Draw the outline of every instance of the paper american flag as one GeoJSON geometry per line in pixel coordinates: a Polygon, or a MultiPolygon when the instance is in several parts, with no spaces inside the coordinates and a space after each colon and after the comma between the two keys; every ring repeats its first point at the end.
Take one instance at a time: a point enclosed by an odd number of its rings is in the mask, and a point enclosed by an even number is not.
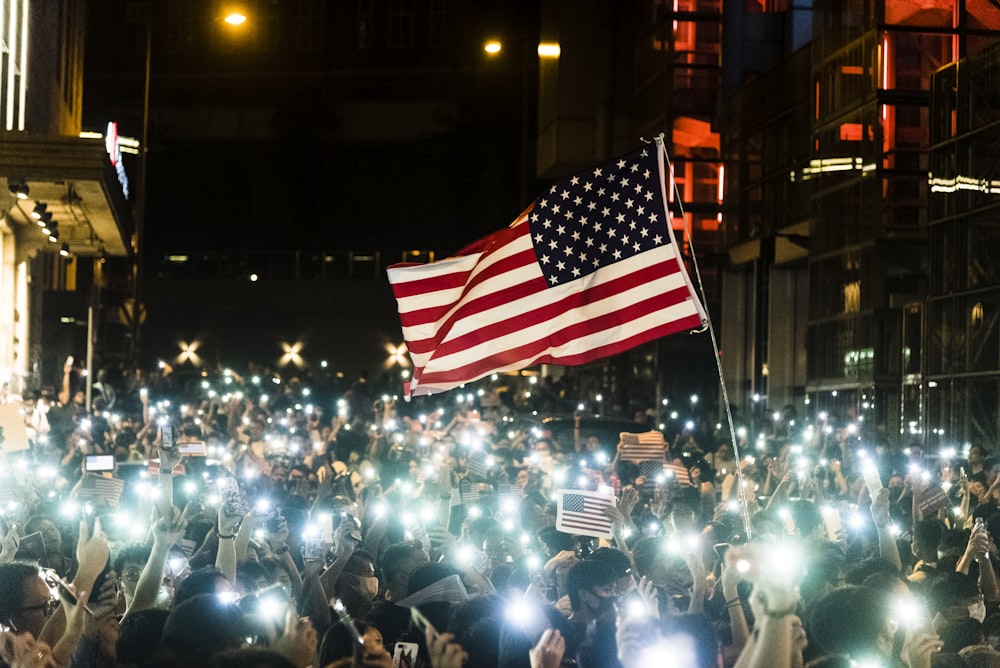
{"type": "Polygon", "coordinates": [[[612,538],[611,527],[612,523],[605,513],[604,509],[615,505],[616,501],[614,496],[584,490],[572,489],[563,489],[558,492],[559,496],[556,525],[557,530],[574,535],[582,535],[607,538],[612,538]]]}
{"type": "Polygon", "coordinates": [[[691,480],[688,468],[684,464],[670,463],[665,463],[663,468],[668,478],[672,477],[677,484],[683,486],[691,486],[691,480]]]}
{"type": "Polygon", "coordinates": [[[77,494],[79,500],[105,502],[113,506],[119,505],[120,498],[125,484],[124,480],[117,478],[109,478],[93,474],[87,474],[77,494]]]}
{"type": "Polygon", "coordinates": [[[497,372],[518,370],[540,363],[576,365],[622,352],[665,335],[700,327],[706,318],[685,269],[672,229],[664,180],[669,175],[661,138],[655,144],[554,184],[507,227],[465,248],[457,256],[427,265],[397,264],[387,270],[397,301],[404,339],[414,365],[410,381],[404,388],[406,397],[439,393],[497,372]]]}
{"type": "Polygon", "coordinates": [[[657,430],[641,433],[632,433],[624,432],[620,433],[619,453],[620,459],[629,461],[638,462],[649,460],[663,460],[666,449],[666,444],[663,434],[657,430]]]}

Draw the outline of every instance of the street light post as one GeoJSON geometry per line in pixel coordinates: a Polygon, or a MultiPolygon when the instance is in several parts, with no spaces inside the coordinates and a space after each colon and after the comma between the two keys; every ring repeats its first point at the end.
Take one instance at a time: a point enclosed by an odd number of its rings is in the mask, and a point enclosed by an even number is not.
{"type": "Polygon", "coordinates": [[[141,301],[144,245],[144,231],[146,212],[146,199],[148,179],[147,169],[148,161],[149,102],[150,96],[152,44],[152,15],[147,15],[146,47],[144,71],[141,141],[139,160],[139,184],[135,210],[135,223],[133,249],[132,278],[131,351],[130,360],[132,368],[138,368],[138,359],[141,315],[143,310],[141,301]]]}

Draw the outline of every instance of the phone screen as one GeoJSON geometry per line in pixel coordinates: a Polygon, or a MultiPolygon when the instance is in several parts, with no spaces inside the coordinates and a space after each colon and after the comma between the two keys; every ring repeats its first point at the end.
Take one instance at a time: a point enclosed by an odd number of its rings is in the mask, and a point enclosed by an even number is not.
{"type": "Polygon", "coordinates": [[[96,472],[113,471],[115,467],[115,460],[113,455],[86,455],[85,462],[85,470],[89,472],[96,472]]]}

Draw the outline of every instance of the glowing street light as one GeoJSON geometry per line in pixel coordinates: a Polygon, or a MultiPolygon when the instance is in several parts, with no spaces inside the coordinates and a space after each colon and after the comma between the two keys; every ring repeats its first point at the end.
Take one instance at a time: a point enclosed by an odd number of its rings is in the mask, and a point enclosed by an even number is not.
{"type": "Polygon", "coordinates": [[[304,366],[304,361],[300,353],[303,347],[303,342],[296,342],[293,344],[283,342],[281,346],[284,352],[283,356],[279,359],[279,366],[284,366],[289,364],[293,364],[300,368],[304,366]]]}
{"type": "Polygon", "coordinates": [[[408,350],[406,344],[403,343],[398,346],[391,344],[386,344],[386,350],[389,355],[386,362],[386,367],[390,368],[396,365],[403,367],[409,366],[408,350]]]}
{"type": "Polygon", "coordinates": [[[233,11],[226,15],[223,20],[226,23],[232,26],[241,26],[247,22],[247,16],[241,12],[237,11],[233,11]]]}
{"type": "Polygon", "coordinates": [[[196,353],[202,342],[196,340],[189,343],[182,341],[178,342],[181,351],[176,360],[179,365],[189,361],[195,366],[201,366],[200,356],[196,353]]]}
{"type": "Polygon", "coordinates": [[[498,54],[502,51],[503,47],[502,42],[496,39],[490,39],[484,43],[484,50],[487,54],[492,55],[498,54]]]}

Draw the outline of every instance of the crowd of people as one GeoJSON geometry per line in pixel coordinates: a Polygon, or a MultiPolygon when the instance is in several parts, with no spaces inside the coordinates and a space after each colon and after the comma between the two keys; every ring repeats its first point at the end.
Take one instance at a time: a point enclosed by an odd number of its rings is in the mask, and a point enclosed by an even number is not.
{"type": "Polygon", "coordinates": [[[679,667],[1000,666],[996,531],[1000,530],[1000,464],[981,443],[929,453],[884,438],[868,442],[850,423],[820,416],[810,428],[751,439],[690,431],[625,434],[609,443],[578,425],[564,443],[472,392],[455,393],[427,414],[356,384],[338,397],[317,397],[302,381],[226,374],[199,382],[193,395],[161,383],[115,388],[105,376],[92,386],[90,406],[69,363],[60,389],[4,397],[22,408],[26,447],[0,439],[0,660],[13,667],[190,666],[429,666],[433,668],[679,667]]]}

